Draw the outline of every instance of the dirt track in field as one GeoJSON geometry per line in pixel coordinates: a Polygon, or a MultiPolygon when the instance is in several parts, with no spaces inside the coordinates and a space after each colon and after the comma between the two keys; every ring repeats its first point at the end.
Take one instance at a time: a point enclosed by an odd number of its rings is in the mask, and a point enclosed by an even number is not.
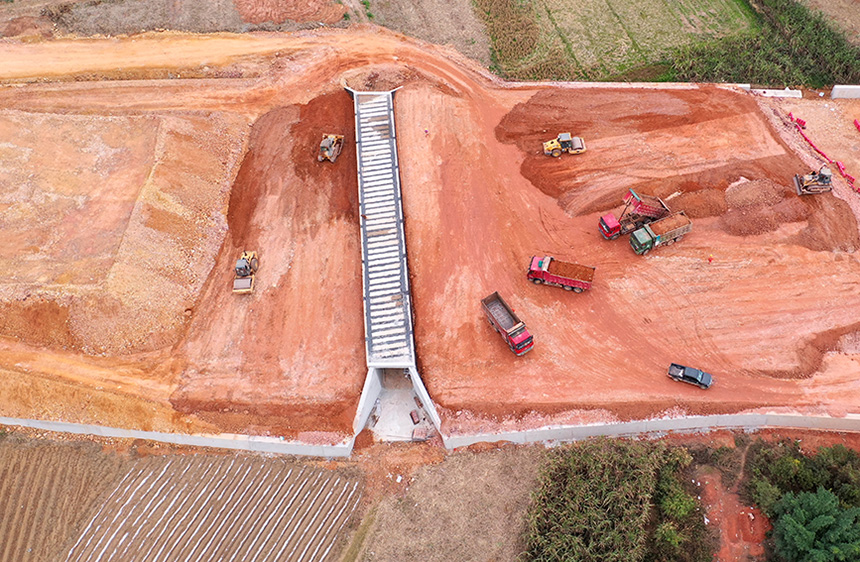
{"type": "MultiPolygon", "coordinates": [[[[354,123],[341,80],[370,89],[401,86],[395,104],[419,366],[432,395],[442,408],[448,432],[567,421],[637,418],[669,412],[709,413],[778,408],[840,415],[856,411],[860,390],[857,336],[858,229],[844,183],[827,195],[801,200],[786,188],[793,174],[809,171],[810,155],[796,153],[790,131],[745,94],[712,87],[648,88],[505,86],[462,58],[378,29],[235,36],[162,34],[124,39],[2,44],[15,63],[5,67],[0,95],[4,158],[15,165],[0,169],[0,219],[18,239],[0,257],[14,277],[1,284],[0,365],[17,384],[34,387],[26,404],[11,393],[1,396],[3,413],[37,411],[46,418],[165,430],[237,431],[332,440],[348,434],[365,371],[353,139],[336,165],[317,164],[313,155],[322,132],[352,133],[354,123]],[[671,198],[670,207],[688,210],[695,228],[681,243],[638,258],[623,239],[607,243],[597,234],[596,222],[629,188],[671,198]],[[595,285],[582,296],[526,283],[523,269],[534,253],[597,266],[595,285]],[[536,350],[516,359],[481,317],[479,299],[499,289],[536,335],[536,350]],[[84,77],[142,77],[152,66],[175,75],[202,67],[239,69],[238,79],[18,83],[39,76],[61,81],[84,77]],[[257,292],[248,298],[229,294],[232,265],[241,249],[256,249],[262,257],[257,292]],[[664,371],[673,360],[712,371],[718,383],[708,392],[670,383],[664,371]],[[584,137],[590,149],[583,155],[551,159],[540,155],[540,142],[568,130],[584,137]],[[95,236],[74,238],[84,227],[99,229],[95,236]]],[[[833,156],[849,162],[859,153],[846,131],[833,156]]],[[[843,102],[842,118],[858,118],[858,102],[843,102]]]]}
{"type": "Polygon", "coordinates": [[[91,519],[64,555],[67,561],[199,560],[234,559],[257,560],[324,560],[360,500],[361,490],[358,480],[336,472],[287,463],[279,459],[243,459],[207,456],[168,456],[140,459],[97,508],[91,519]]]}
{"type": "Polygon", "coordinates": [[[102,501],[128,468],[128,462],[120,456],[103,454],[100,446],[92,443],[43,443],[6,437],[0,443],[0,562],[16,562],[53,560],[63,545],[76,538],[86,524],[85,517],[93,507],[102,501]]]}

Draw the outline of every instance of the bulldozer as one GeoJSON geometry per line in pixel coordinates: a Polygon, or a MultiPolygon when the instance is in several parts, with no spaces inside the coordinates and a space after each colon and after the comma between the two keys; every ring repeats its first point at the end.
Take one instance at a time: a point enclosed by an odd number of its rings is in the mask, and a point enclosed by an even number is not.
{"type": "Polygon", "coordinates": [[[242,294],[248,294],[253,292],[255,284],[255,275],[259,266],[259,262],[256,251],[246,251],[242,253],[235,266],[235,277],[233,283],[233,293],[242,294]]]}
{"type": "Polygon", "coordinates": [[[579,154],[586,151],[586,147],[583,139],[579,137],[574,137],[569,133],[559,133],[557,138],[551,140],[543,143],[543,150],[545,155],[558,158],[563,152],[567,152],[571,154],[579,154]]]}
{"type": "Polygon", "coordinates": [[[334,163],[344,147],[344,135],[327,134],[323,134],[319,149],[318,160],[320,162],[327,160],[334,163]]]}
{"type": "Polygon", "coordinates": [[[813,171],[808,174],[803,176],[797,175],[794,176],[794,184],[796,191],[799,196],[813,194],[823,193],[832,190],[832,171],[824,164],[817,172],[813,171]]]}

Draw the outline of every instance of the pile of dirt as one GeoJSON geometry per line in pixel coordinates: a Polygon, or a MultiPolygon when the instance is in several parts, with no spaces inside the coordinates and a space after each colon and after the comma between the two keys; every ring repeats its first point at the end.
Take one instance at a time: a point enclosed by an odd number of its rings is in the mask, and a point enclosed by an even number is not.
{"type": "Polygon", "coordinates": [[[311,428],[335,434],[337,439],[352,433],[352,420],[366,371],[361,279],[361,251],[353,102],[346,90],[318,96],[307,103],[275,108],[261,116],[252,126],[248,147],[231,189],[227,217],[228,230],[208,284],[198,302],[181,352],[188,362],[170,402],[179,412],[193,413],[226,432],[259,433],[266,431],[292,438],[311,428]],[[243,249],[257,250],[261,261],[254,294],[237,296],[229,290],[236,258],[243,249]],[[344,134],[344,149],[335,163],[317,161],[320,140],[325,133],[344,134]]]}
{"type": "Polygon", "coordinates": [[[501,120],[495,131],[496,138],[503,143],[516,145],[524,154],[519,173],[545,195],[557,199],[561,207],[571,215],[582,215],[615,207],[627,188],[663,197],[678,191],[696,194],[677,198],[670,206],[674,209],[686,209],[692,218],[718,216],[727,210],[723,193],[732,181],[743,175],[756,178],[777,178],[797,166],[797,157],[787,152],[781,142],[771,135],[753,100],[725,90],[706,88],[682,90],[644,90],[637,92],[635,104],[629,101],[630,92],[622,89],[547,89],[538,91],[527,102],[516,104],[501,120]],[[583,137],[589,150],[583,154],[556,159],[543,156],[541,144],[564,130],[583,137]]]}
{"type": "Polygon", "coordinates": [[[810,216],[810,208],[794,197],[782,201],[775,205],[757,204],[731,209],[721,217],[720,224],[724,231],[735,236],[746,236],[762,234],[776,230],[783,224],[805,220],[810,216]]]}
{"type": "Polygon", "coordinates": [[[716,189],[700,189],[702,190],[685,192],[674,198],[668,203],[671,209],[676,210],[683,210],[689,218],[693,219],[717,216],[721,215],[726,212],[727,206],[725,195],[723,191],[716,189]]]}
{"type": "Polygon", "coordinates": [[[813,251],[832,251],[853,252],[860,248],[860,232],[858,228],[857,220],[848,203],[829,194],[823,194],[815,197],[814,201],[808,203],[815,211],[809,215],[807,228],[800,232],[794,242],[813,251]]]}
{"type": "Polygon", "coordinates": [[[756,205],[774,205],[782,201],[789,190],[770,180],[764,179],[749,181],[742,179],[742,181],[736,182],[731,185],[726,189],[725,196],[726,205],[731,209],[756,205]]]}

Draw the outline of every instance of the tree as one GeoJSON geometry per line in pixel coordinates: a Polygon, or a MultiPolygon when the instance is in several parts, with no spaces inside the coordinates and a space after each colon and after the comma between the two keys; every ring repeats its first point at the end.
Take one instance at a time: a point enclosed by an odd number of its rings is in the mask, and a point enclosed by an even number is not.
{"type": "Polygon", "coordinates": [[[774,525],[774,533],[776,553],[789,562],[852,562],[860,559],[860,508],[843,508],[835,494],[823,488],[819,488],[817,492],[786,493],[774,507],[776,518],[774,525]]]}

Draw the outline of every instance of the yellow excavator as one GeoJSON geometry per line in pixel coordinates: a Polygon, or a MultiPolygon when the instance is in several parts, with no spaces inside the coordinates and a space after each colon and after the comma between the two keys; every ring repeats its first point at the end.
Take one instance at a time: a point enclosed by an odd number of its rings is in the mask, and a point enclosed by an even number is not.
{"type": "Polygon", "coordinates": [[[816,194],[831,191],[832,187],[832,171],[824,164],[817,172],[812,171],[808,174],[803,176],[797,175],[794,176],[794,184],[796,191],[799,196],[811,194],[816,194]]]}
{"type": "Polygon", "coordinates": [[[327,134],[323,134],[319,149],[318,160],[320,162],[327,160],[334,163],[344,147],[344,135],[327,134]]]}
{"type": "Polygon", "coordinates": [[[255,275],[259,266],[259,260],[255,251],[243,251],[235,266],[235,277],[233,283],[233,293],[240,294],[248,294],[253,292],[255,284],[255,275]]]}
{"type": "Polygon", "coordinates": [[[557,138],[551,140],[543,143],[543,150],[545,155],[557,158],[564,152],[572,154],[579,154],[586,151],[586,147],[583,139],[579,137],[574,137],[569,133],[559,133],[557,138]]]}

